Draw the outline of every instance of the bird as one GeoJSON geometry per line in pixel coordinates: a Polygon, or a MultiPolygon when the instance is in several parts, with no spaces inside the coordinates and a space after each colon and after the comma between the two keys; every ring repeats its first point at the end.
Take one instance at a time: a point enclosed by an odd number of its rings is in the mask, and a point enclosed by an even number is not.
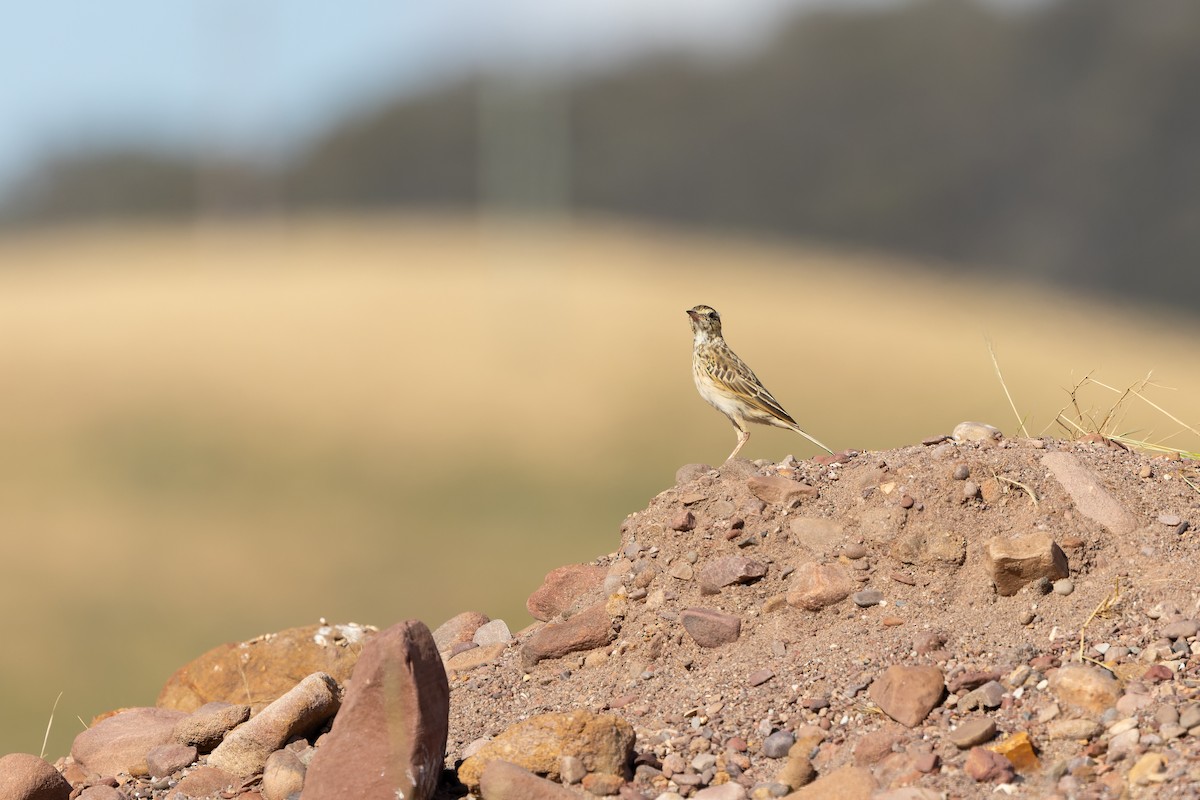
{"type": "Polygon", "coordinates": [[[746,363],[739,358],[724,340],[720,315],[710,306],[698,305],[686,311],[694,334],[692,366],[695,384],[701,397],[728,418],[735,428],[738,442],[725,462],[733,460],[749,438],[748,421],[793,430],[832,455],[831,449],[803,430],[763,385],[746,363]]]}

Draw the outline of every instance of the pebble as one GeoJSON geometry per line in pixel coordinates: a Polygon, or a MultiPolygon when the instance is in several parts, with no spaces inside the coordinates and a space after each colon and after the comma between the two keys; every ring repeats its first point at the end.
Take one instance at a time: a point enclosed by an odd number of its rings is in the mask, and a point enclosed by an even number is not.
{"type": "Polygon", "coordinates": [[[958,464],[953,471],[953,478],[956,480],[964,480],[970,476],[970,468],[965,464],[958,464]]]}
{"type": "Polygon", "coordinates": [[[1173,514],[1165,513],[1158,516],[1158,522],[1169,527],[1175,527],[1181,524],[1182,519],[1179,515],[1173,514]]]}
{"type": "Polygon", "coordinates": [[[854,560],[864,558],[867,554],[867,549],[862,543],[852,543],[847,545],[843,548],[842,553],[848,558],[854,560]]]}
{"type": "Polygon", "coordinates": [[[1063,578],[1053,582],[1053,589],[1054,593],[1064,596],[1070,595],[1074,590],[1074,582],[1069,578],[1063,578]]]}
{"type": "Polygon", "coordinates": [[[958,749],[967,749],[991,740],[997,734],[997,727],[994,721],[987,717],[974,717],[963,722],[948,734],[948,738],[958,749]]]}
{"type": "Polygon", "coordinates": [[[872,589],[867,589],[852,594],[852,600],[857,606],[865,608],[880,605],[884,600],[884,596],[881,591],[872,589]]]}
{"type": "Polygon", "coordinates": [[[1187,619],[1173,622],[1163,627],[1161,631],[1162,636],[1172,640],[1184,639],[1197,636],[1200,631],[1200,622],[1193,619],[1187,619]]]}
{"type": "Polygon", "coordinates": [[[775,673],[769,668],[762,668],[751,673],[748,677],[748,683],[752,686],[759,686],[766,683],[775,677],[775,673]]]}
{"type": "Polygon", "coordinates": [[[790,731],[782,730],[771,734],[763,741],[762,750],[763,755],[769,758],[777,759],[786,757],[790,749],[795,742],[795,737],[790,731]]]}

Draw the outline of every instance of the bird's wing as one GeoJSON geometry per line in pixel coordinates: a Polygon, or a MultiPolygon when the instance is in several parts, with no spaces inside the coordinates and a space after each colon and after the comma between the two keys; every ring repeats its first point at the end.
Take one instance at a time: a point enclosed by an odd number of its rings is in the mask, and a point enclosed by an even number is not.
{"type": "Polygon", "coordinates": [[[781,406],[757,378],[751,369],[731,350],[725,349],[721,354],[722,358],[714,359],[707,365],[707,370],[711,378],[729,393],[738,396],[751,406],[790,424],[798,427],[795,421],[781,406]]]}

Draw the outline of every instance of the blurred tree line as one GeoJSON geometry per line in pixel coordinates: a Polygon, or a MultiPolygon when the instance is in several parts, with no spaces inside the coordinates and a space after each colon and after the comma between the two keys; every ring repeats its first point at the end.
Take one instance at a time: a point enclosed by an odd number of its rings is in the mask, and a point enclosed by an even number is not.
{"type": "Polygon", "coordinates": [[[2,210],[8,224],[103,215],[175,215],[405,207],[504,208],[532,211],[594,210],[716,229],[759,231],[896,250],[959,268],[1032,275],[1077,288],[1197,307],[1200,245],[1200,4],[1193,0],[1060,0],[1014,14],[970,0],[920,0],[881,11],[830,11],[799,16],[756,54],[717,61],[661,55],[600,76],[478,76],[418,97],[402,98],[345,122],[279,167],[193,160],[135,151],[94,153],[52,160],[17,192],[2,210]]]}

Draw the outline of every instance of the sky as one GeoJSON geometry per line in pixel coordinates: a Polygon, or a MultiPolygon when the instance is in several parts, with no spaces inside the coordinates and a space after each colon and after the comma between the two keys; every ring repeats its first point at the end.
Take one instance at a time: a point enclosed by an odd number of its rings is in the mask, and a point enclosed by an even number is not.
{"type": "Polygon", "coordinates": [[[0,53],[0,193],[47,155],[124,142],[267,157],[282,156],[324,130],[349,111],[390,96],[420,90],[477,68],[530,69],[594,69],[614,65],[651,49],[670,48],[718,54],[736,53],[760,42],[781,19],[805,8],[883,6],[898,0],[443,0],[176,0],[43,0],[8,5],[0,53]]]}

